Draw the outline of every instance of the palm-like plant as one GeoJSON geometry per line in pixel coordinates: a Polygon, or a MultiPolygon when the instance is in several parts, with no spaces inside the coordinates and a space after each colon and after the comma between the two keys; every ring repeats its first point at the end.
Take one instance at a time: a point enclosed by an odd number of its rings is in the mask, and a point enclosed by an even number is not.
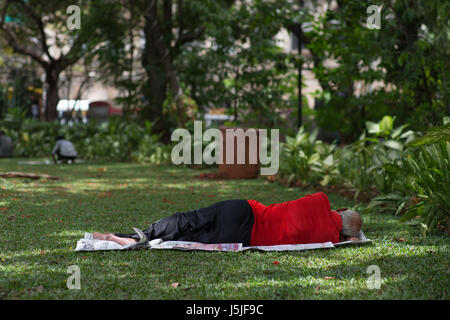
{"type": "Polygon", "coordinates": [[[408,149],[403,157],[392,162],[382,165],[392,176],[398,177],[399,183],[393,186],[391,192],[376,198],[372,201],[371,206],[382,204],[386,205],[397,214],[405,211],[400,221],[406,221],[420,216],[425,231],[433,231],[441,223],[447,223],[450,215],[450,203],[449,199],[450,191],[450,144],[449,123],[441,127],[436,127],[432,129],[425,135],[412,141],[407,144],[408,149]],[[411,198],[415,199],[412,203],[411,198]]]}
{"type": "Polygon", "coordinates": [[[423,221],[423,225],[427,231],[431,231],[435,229],[438,224],[442,222],[448,222],[450,215],[450,144],[450,123],[446,123],[444,126],[431,129],[427,134],[422,137],[415,140],[410,144],[413,148],[403,161],[403,169],[410,179],[410,188],[417,193],[418,199],[417,204],[409,207],[402,219],[403,221],[411,219],[417,216],[421,217],[423,221]]]}
{"type": "Polygon", "coordinates": [[[305,131],[303,125],[294,137],[286,136],[286,142],[281,144],[281,155],[280,170],[282,174],[287,176],[289,182],[295,181],[299,181],[303,183],[308,183],[315,184],[320,178],[312,168],[314,165],[318,165],[318,161],[320,160],[320,154],[315,149],[318,131],[316,129],[313,133],[309,134],[305,131]]]}

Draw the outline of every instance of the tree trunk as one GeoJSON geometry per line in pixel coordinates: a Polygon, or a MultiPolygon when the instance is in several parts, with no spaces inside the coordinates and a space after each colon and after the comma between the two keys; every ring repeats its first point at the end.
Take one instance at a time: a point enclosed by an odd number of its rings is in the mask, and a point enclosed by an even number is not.
{"type": "Polygon", "coordinates": [[[297,122],[297,126],[298,130],[303,124],[302,111],[303,108],[302,103],[303,103],[302,98],[302,67],[303,61],[301,55],[301,47],[302,43],[301,42],[301,38],[298,38],[299,52],[299,63],[297,67],[298,71],[297,88],[298,86],[298,102],[297,109],[298,115],[297,122]]]}
{"type": "Polygon", "coordinates": [[[48,69],[50,70],[46,70],[46,79],[47,89],[46,98],[45,119],[48,121],[52,121],[57,119],[57,106],[59,99],[59,88],[58,84],[59,80],[59,72],[57,72],[53,69],[48,69]]]}
{"type": "Polygon", "coordinates": [[[165,74],[163,70],[161,70],[161,64],[158,64],[158,58],[154,56],[151,49],[144,55],[149,62],[145,62],[148,81],[148,93],[146,97],[149,101],[149,105],[143,112],[144,117],[155,123],[153,127],[155,133],[160,134],[163,140],[167,141],[169,136],[168,125],[166,118],[163,114],[164,104],[166,97],[167,83],[165,74]]]}
{"type": "MultiPolygon", "coordinates": [[[[157,54],[161,62],[170,87],[172,96],[176,106],[177,118],[178,126],[183,127],[185,124],[185,108],[182,99],[183,94],[170,54],[168,46],[171,44],[166,44],[157,16],[157,0],[151,0],[146,2],[145,19],[146,17],[146,32],[149,36],[148,39],[146,35],[146,41],[150,40],[156,49],[157,54]]],[[[171,22],[169,21],[165,21],[166,24],[171,22]]]]}
{"type": "Polygon", "coordinates": [[[150,22],[147,19],[144,27],[145,41],[146,41],[142,59],[143,68],[145,68],[148,79],[148,90],[145,90],[149,105],[143,112],[143,116],[154,123],[153,129],[155,133],[160,134],[163,141],[168,141],[169,135],[167,122],[163,114],[164,101],[166,100],[167,80],[163,65],[154,42],[152,39],[150,22]]]}

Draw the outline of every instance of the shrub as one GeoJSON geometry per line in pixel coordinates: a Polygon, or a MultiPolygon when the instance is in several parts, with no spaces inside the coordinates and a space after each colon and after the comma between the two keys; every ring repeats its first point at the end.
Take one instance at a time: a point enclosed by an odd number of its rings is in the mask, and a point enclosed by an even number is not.
{"type": "Polygon", "coordinates": [[[427,231],[433,231],[441,223],[446,221],[450,215],[450,205],[449,201],[450,189],[450,142],[441,142],[423,146],[412,151],[403,161],[403,170],[411,179],[410,187],[417,195],[418,199],[418,203],[408,208],[402,219],[404,221],[412,218],[418,216],[422,219],[423,225],[427,231]]]}
{"type": "Polygon", "coordinates": [[[400,159],[385,165],[386,171],[390,172],[399,178],[399,183],[393,186],[391,192],[376,198],[372,201],[371,206],[383,205],[385,209],[394,210],[396,215],[404,211],[401,221],[407,221],[419,217],[426,233],[433,231],[441,224],[448,224],[450,209],[449,199],[450,189],[450,146],[449,123],[441,127],[436,127],[432,129],[425,135],[407,144],[408,149],[404,152],[404,156],[400,159]]]}
{"type": "Polygon", "coordinates": [[[310,184],[314,185],[320,183],[324,185],[328,184],[334,180],[339,174],[333,154],[335,147],[334,145],[330,146],[317,139],[317,129],[310,134],[306,132],[302,126],[294,137],[286,136],[286,143],[281,143],[280,164],[280,175],[287,177],[289,183],[298,182],[305,185],[310,184]]]}
{"type": "Polygon", "coordinates": [[[4,119],[0,121],[0,125],[14,141],[14,155],[20,157],[36,157],[49,156],[57,136],[61,134],[74,143],[80,158],[91,159],[105,159],[121,161],[148,161],[165,162],[170,156],[169,149],[159,142],[159,137],[152,133],[152,123],[148,121],[140,124],[117,117],[113,117],[108,121],[99,124],[92,120],[87,123],[76,123],[71,126],[64,126],[57,122],[41,122],[26,118],[24,113],[17,109],[11,108],[4,119]]]}
{"type": "Polygon", "coordinates": [[[366,122],[367,133],[365,132],[360,136],[358,140],[351,144],[342,148],[336,155],[339,163],[339,171],[342,175],[343,180],[352,187],[356,189],[357,193],[375,191],[383,194],[390,193],[394,188],[402,186],[404,182],[401,176],[389,166],[403,157],[406,144],[413,140],[416,134],[411,130],[405,131],[407,124],[394,129],[395,117],[386,116],[378,123],[370,122],[366,122]]]}

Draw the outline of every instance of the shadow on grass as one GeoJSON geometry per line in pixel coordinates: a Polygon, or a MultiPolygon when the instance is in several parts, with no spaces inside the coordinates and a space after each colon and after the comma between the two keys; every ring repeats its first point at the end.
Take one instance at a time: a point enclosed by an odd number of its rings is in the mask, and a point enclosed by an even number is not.
{"type": "MultiPolygon", "coordinates": [[[[72,249],[85,232],[132,232],[132,226],[144,228],[150,223],[176,212],[194,210],[225,199],[254,199],[266,204],[287,201],[312,193],[267,182],[262,179],[246,180],[203,181],[192,179],[202,171],[175,167],[102,163],[98,164],[84,164],[54,168],[42,167],[42,173],[59,174],[65,179],[57,182],[13,183],[11,189],[0,191],[6,195],[0,200],[7,209],[0,212],[2,252],[0,266],[7,278],[0,280],[1,287],[8,291],[8,298],[20,293],[23,288],[45,286],[44,292],[33,292],[39,297],[60,297],[111,298],[115,297],[162,298],[245,298],[288,299],[326,297],[379,297],[375,291],[366,292],[367,266],[374,264],[380,267],[382,277],[387,279],[380,297],[419,297],[430,291],[429,297],[444,298],[448,294],[441,287],[448,288],[448,252],[434,249],[434,253],[426,254],[428,245],[438,242],[441,248],[447,248],[445,240],[410,239],[418,233],[414,228],[399,224],[397,219],[390,216],[370,214],[364,216],[366,235],[378,243],[371,246],[297,252],[251,252],[241,253],[158,251],[73,252],[72,249]],[[85,280],[82,292],[68,291],[64,283],[69,276],[66,272],[69,265],[79,265],[85,280]],[[391,240],[399,234],[415,244],[410,253],[408,243],[397,244],[391,240]],[[172,282],[181,282],[181,290],[172,290],[172,282]],[[146,283],[149,287],[136,290],[140,283],[146,283]],[[415,284],[419,288],[417,292],[411,289],[415,284]],[[104,167],[107,171],[97,170],[104,167]]],[[[351,207],[352,202],[335,195],[329,196],[332,207],[351,207]]]]}
{"type": "MultiPolygon", "coordinates": [[[[146,288],[139,298],[146,298],[146,294],[168,294],[172,297],[185,298],[199,297],[203,298],[220,297],[224,289],[227,293],[224,298],[248,297],[270,299],[327,298],[335,299],[344,298],[357,298],[422,299],[448,299],[448,252],[443,250],[430,250],[425,246],[417,246],[413,252],[404,248],[399,252],[387,251],[383,254],[381,249],[364,247],[302,251],[301,252],[262,252],[254,251],[242,253],[204,252],[193,252],[162,250],[119,251],[91,252],[67,252],[67,250],[51,250],[42,255],[35,252],[25,253],[2,262],[7,280],[1,285],[11,292],[19,292],[28,287],[36,287],[41,284],[48,290],[63,290],[68,277],[67,266],[76,265],[80,267],[83,279],[83,292],[78,293],[82,296],[91,295],[87,291],[104,288],[119,288],[130,295],[139,283],[145,283],[146,288]],[[382,283],[380,290],[370,290],[367,286],[368,273],[367,268],[372,265],[379,266],[382,283]],[[7,265],[14,266],[21,265],[25,271],[18,282],[17,270],[8,270],[7,265]],[[173,291],[170,286],[174,282],[181,283],[183,290],[173,291]]],[[[100,291],[96,297],[108,298],[100,291]]]]}

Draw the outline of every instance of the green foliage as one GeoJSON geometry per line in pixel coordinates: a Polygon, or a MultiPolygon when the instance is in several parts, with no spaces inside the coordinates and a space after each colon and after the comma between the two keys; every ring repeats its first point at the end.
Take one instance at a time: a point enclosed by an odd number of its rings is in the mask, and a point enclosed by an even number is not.
{"type": "Polygon", "coordinates": [[[281,144],[280,174],[287,177],[289,182],[300,182],[305,185],[311,184],[314,185],[319,183],[323,185],[327,185],[335,180],[338,175],[337,164],[334,158],[333,153],[335,146],[330,146],[317,139],[318,130],[310,134],[304,130],[303,125],[294,137],[286,136],[286,142],[281,144]]]}
{"type": "Polygon", "coordinates": [[[346,147],[343,147],[337,154],[339,161],[338,167],[344,183],[356,189],[358,193],[361,192],[368,192],[372,190],[373,182],[372,175],[369,170],[371,166],[370,160],[373,158],[373,147],[366,147],[366,139],[364,133],[356,142],[346,147]]]}
{"type": "Polygon", "coordinates": [[[15,108],[21,110],[29,110],[30,106],[37,97],[38,95],[34,93],[31,89],[40,88],[42,85],[37,72],[36,71],[36,66],[23,59],[6,56],[3,60],[0,53],[0,74],[2,74],[2,81],[0,84],[0,117],[6,116],[9,108],[15,108]]]}
{"type": "Polygon", "coordinates": [[[390,170],[389,164],[399,160],[402,156],[405,145],[414,138],[414,132],[410,130],[406,131],[407,125],[394,128],[395,117],[385,116],[379,123],[367,122],[367,134],[363,133],[358,140],[349,145],[341,147],[326,144],[316,140],[317,130],[310,134],[305,131],[302,126],[295,137],[286,136],[286,143],[282,145],[281,158],[281,172],[283,176],[288,176],[290,180],[296,179],[309,184],[316,184],[320,181],[321,185],[334,184],[348,185],[360,192],[369,192],[375,189],[382,193],[388,193],[393,190],[394,186],[402,184],[402,180],[395,171],[390,170]]]}
{"type": "Polygon", "coordinates": [[[410,187],[418,194],[419,202],[408,209],[406,213],[402,218],[404,220],[410,219],[418,215],[422,217],[424,223],[430,231],[435,229],[439,222],[443,222],[445,218],[449,219],[450,213],[450,205],[449,201],[450,187],[450,143],[445,142],[423,146],[413,151],[406,158],[403,163],[403,170],[411,179],[410,187]]]}
{"type": "Polygon", "coordinates": [[[325,102],[323,107],[317,110],[317,119],[319,126],[331,130],[339,130],[346,142],[356,140],[364,129],[364,121],[376,119],[389,112],[389,108],[386,103],[381,91],[372,89],[370,83],[383,79],[383,74],[380,68],[375,67],[379,58],[378,44],[375,32],[366,28],[361,20],[366,9],[371,3],[367,1],[346,1],[339,3],[337,10],[330,10],[319,16],[312,14],[305,17],[306,21],[311,24],[311,28],[305,32],[307,47],[312,53],[310,61],[313,65],[313,71],[322,89],[319,99],[325,102]],[[326,60],[335,62],[333,68],[327,65],[326,60]]]}
{"type": "MultiPolygon", "coordinates": [[[[448,300],[448,264],[449,260],[448,237],[436,234],[421,239],[418,227],[399,223],[391,216],[370,212],[364,215],[364,233],[374,241],[371,245],[342,247],[324,250],[311,250],[293,253],[248,251],[244,254],[240,252],[215,252],[168,250],[138,250],[91,252],[74,252],[75,245],[85,232],[132,232],[132,227],[146,228],[150,223],[174,213],[208,206],[215,202],[234,198],[247,199],[255,198],[265,204],[278,203],[298,198],[313,192],[266,183],[263,179],[229,180],[225,183],[194,179],[200,172],[183,167],[109,162],[72,166],[33,166],[34,170],[63,178],[57,181],[13,179],[1,180],[0,217],[1,268],[0,291],[3,300],[63,300],[140,299],[191,300],[208,299],[245,300],[254,299],[275,300],[324,299],[330,300],[355,299],[439,299],[448,300]],[[368,290],[366,268],[375,263],[382,271],[381,290],[368,290]],[[81,290],[67,290],[66,285],[69,275],[66,268],[71,265],[78,265],[81,270],[81,290]],[[173,282],[179,283],[178,289],[170,286],[173,282]],[[100,168],[108,170],[99,172],[100,168]]],[[[331,208],[352,207],[355,203],[336,194],[329,194],[331,208]]],[[[18,171],[16,159],[2,159],[1,166],[6,171],[18,171]]]]}
{"type": "Polygon", "coordinates": [[[280,175],[288,178],[289,182],[300,182],[304,185],[324,185],[333,184],[342,187],[350,187],[356,191],[355,199],[361,192],[378,195],[371,200],[368,208],[401,216],[403,221],[419,216],[423,227],[429,232],[436,230],[436,226],[448,224],[450,209],[449,195],[450,191],[450,148],[448,123],[441,127],[433,128],[425,135],[415,140],[417,133],[407,129],[407,125],[394,127],[395,117],[385,116],[378,123],[366,122],[367,131],[362,134],[358,140],[351,144],[343,147],[328,145],[316,140],[317,130],[309,135],[302,126],[295,137],[287,136],[281,150],[280,175]]]}
{"type": "Polygon", "coordinates": [[[12,138],[14,145],[14,155],[18,156],[29,157],[47,154],[48,156],[51,152],[51,148],[58,133],[59,125],[55,122],[39,122],[26,117],[26,111],[19,108],[9,108],[4,118],[0,120],[0,127],[12,138]]]}
{"type": "Polygon", "coordinates": [[[7,88],[1,84],[0,85],[0,117],[2,116],[4,112],[6,112],[7,109],[9,104],[7,94],[7,88]]]}
{"type": "Polygon", "coordinates": [[[413,141],[409,144],[409,146],[414,147],[416,147],[428,144],[435,143],[446,142],[450,141],[450,123],[446,123],[444,126],[440,127],[435,127],[431,129],[423,136],[413,141]]]}
{"type": "Polygon", "coordinates": [[[356,142],[342,148],[339,152],[339,169],[343,179],[359,192],[368,192],[375,190],[383,194],[390,193],[397,186],[403,185],[403,179],[395,170],[391,170],[391,164],[397,162],[404,156],[403,152],[406,144],[414,138],[415,134],[412,130],[405,131],[407,124],[394,129],[395,117],[384,116],[381,121],[377,123],[366,121],[367,133],[365,131],[356,142]]]}
{"type": "MultiPolygon", "coordinates": [[[[450,48],[448,39],[449,29],[448,21],[449,13],[448,1],[441,0],[431,2],[401,0],[393,2],[385,0],[376,4],[381,6],[381,30],[370,30],[366,26],[368,15],[364,14],[367,8],[375,3],[368,0],[338,1],[336,8],[327,10],[321,15],[317,15],[315,5],[310,10],[310,14],[304,14],[302,21],[310,23],[312,27],[305,32],[306,46],[311,52],[310,61],[313,65],[313,71],[321,87],[322,100],[326,101],[324,107],[317,110],[319,127],[340,131],[345,142],[354,141],[363,131],[365,121],[373,121],[388,113],[396,116],[400,123],[409,123],[417,130],[423,131],[434,125],[438,125],[439,119],[446,114],[450,91],[448,77],[450,48]],[[329,61],[335,62],[332,67],[329,61]]],[[[294,18],[299,14],[291,13],[294,18]]],[[[287,1],[291,6],[293,1],[287,1]]]]}
{"type": "Polygon", "coordinates": [[[397,187],[402,188],[404,180],[400,174],[391,168],[391,164],[394,164],[404,156],[405,145],[414,138],[415,134],[412,130],[404,131],[409,125],[403,125],[394,129],[393,125],[395,118],[386,115],[378,124],[379,130],[374,131],[370,124],[366,123],[369,132],[377,137],[384,137],[382,138],[378,138],[375,143],[371,144],[372,152],[369,169],[367,167],[367,173],[372,175],[375,188],[379,193],[385,194],[389,193],[397,187]]]}
{"type": "Polygon", "coordinates": [[[393,177],[389,190],[382,190],[383,194],[372,201],[371,206],[383,205],[385,210],[393,210],[395,214],[404,213],[401,220],[404,221],[409,220],[417,216],[421,218],[422,224],[426,232],[434,231],[439,224],[448,224],[450,212],[448,197],[450,193],[450,144],[448,136],[448,123],[446,126],[433,128],[425,135],[407,144],[408,148],[403,152],[401,158],[394,159],[390,162],[383,164],[384,174],[393,177]],[[411,198],[415,200],[411,204],[411,198]]]}
{"type": "Polygon", "coordinates": [[[40,122],[26,118],[24,113],[12,107],[4,119],[0,121],[0,125],[13,140],[14,144],[14,156],[27,157],[49,156],[54,145],[56,137],[61,133],[67,139],[73,142],[80,157],[87,159],[104,159],[122,161],[147,161],[159,163],[168,163],[170,155],[169,146],[165,146],[159,142],[159,137],[152,133],[152,123],[148,121],[141,125],[135,122],[126,121],[118,117],[112,117],[109,121],[98,124],[92,120],[87,123],[76,123],[71,126],[64,126],[56,122],[40,122]]]}
{"type": "Polygon", "coordinates": [[[290,55],[284,52],[274,37],[283,26],[284,18],[278,4],[265,1],[252,1],[235,3],[227,8],[221,7],[219,11],[215,6],[210,6],[206,13],[205,36],[211,39],[212,44],[208,46],[195,43],[184,45],[185,50],[181,52],[175,61],[179,71],[180,78],[203,112],[208,108],[226,107],[228,113],[235,116],[239,122],[255,124],[262,126],[272,126],[277,123],[282,123],[281,114],[288,108],[293,107],[295,94],[296,80],[296,72],[290,55]]]}

